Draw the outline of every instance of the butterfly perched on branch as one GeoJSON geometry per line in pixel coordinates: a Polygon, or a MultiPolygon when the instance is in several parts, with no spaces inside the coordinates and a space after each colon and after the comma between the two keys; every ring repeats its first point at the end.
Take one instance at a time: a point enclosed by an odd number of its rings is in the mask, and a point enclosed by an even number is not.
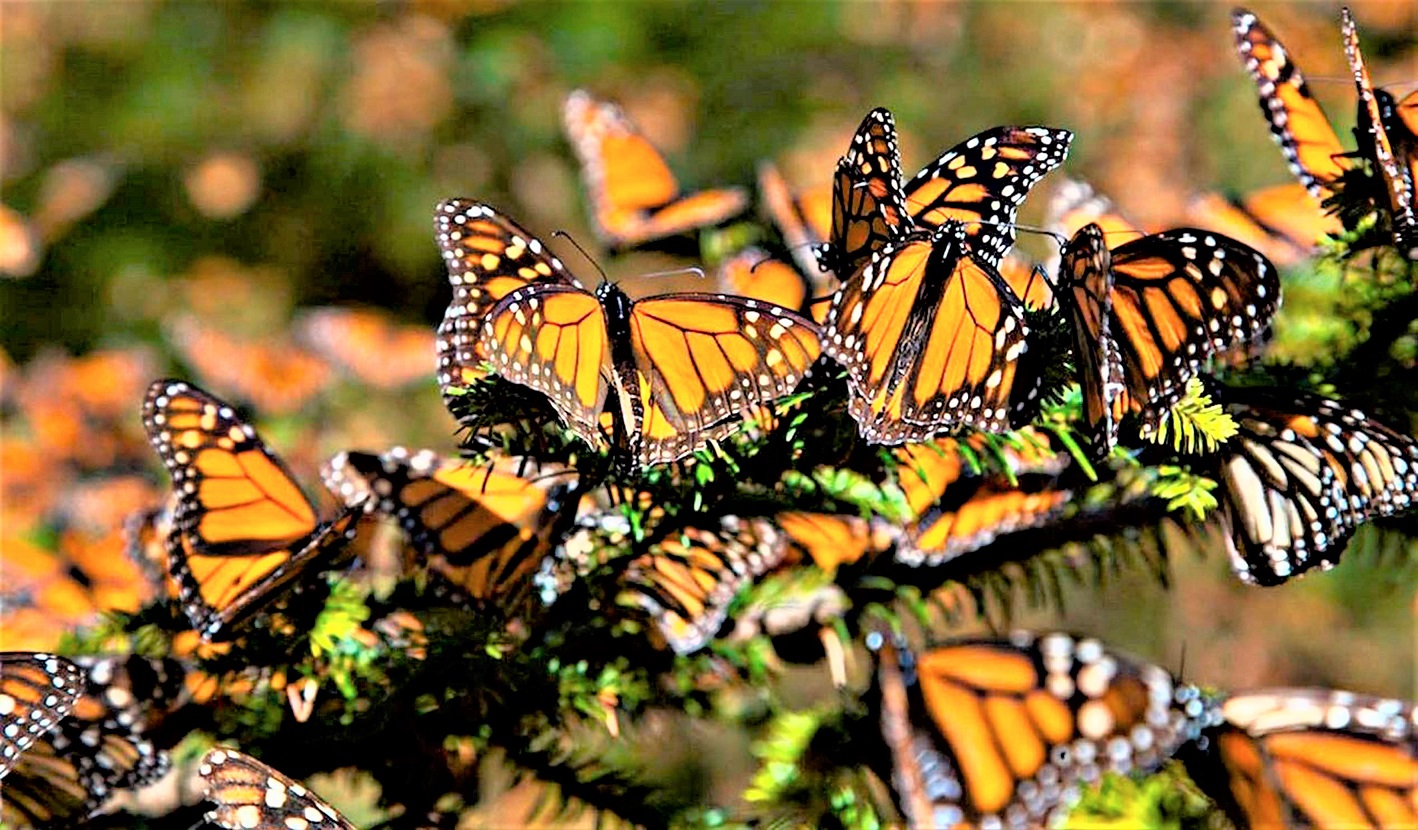
{"type": "Polygon", "coordinates": [[[185,382],[161,379],[152,384],[144,401],[143,419],[150,441],[171,475],[178,505],[166,543],[171,576],[178,583],[183,610],[204,639],[221,639],[306,575],[335,563],[347,540],[358,512],[347,508],[326,523],[283,463],[229,404],[185,382]]]}
{"type": "Polygon", "coordinates": [[[770,402],[794,391],[822,351],[816,325],[788,308],[724,294],[666,294],[633,300],[615,284],[605,281],[594,292],[587,289],[541,241],[522,230],[488,205],[452,199],[438,208],[439,239],[456,292],[440,331],[440,381],[446,395],[456,395],[484,362],[503,378],[543,393],[569,430],[595,448],[606,444],[601,415],[609,409],[613,417],[612,445],[620,462],[640,466],[676,461],[737,430],[743,420],[759,417],[770,402]]]}

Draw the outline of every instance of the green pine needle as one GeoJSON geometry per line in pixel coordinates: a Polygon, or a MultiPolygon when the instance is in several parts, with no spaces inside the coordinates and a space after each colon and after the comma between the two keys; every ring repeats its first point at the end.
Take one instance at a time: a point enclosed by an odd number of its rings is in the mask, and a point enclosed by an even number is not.
{"type": "Polygon", "coordinates": [[[1215,404],[1199,378],[1193,377],[1188,382],[1184,396],[1164,416],[1155,433],[1147,437],[1155,443],[1161,444],[1167,442],[1170,433],[1172,446],[1175,450],[1189,454],[1214,452],[1219,446],[1237,433],[1237,424],[1220,404],[1215,404]]]}

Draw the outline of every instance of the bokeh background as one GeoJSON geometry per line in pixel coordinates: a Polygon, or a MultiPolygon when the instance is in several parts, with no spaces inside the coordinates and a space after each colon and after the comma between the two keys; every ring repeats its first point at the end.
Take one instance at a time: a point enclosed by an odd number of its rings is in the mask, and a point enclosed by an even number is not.
{"type": "MultiPolygon", "coordinates": [[[[89,562],[96,575],[67,606],[76,621],[106,605],[137,605],[136,575],[113,561],[123,514],[156,499],[167,482],[143,442],[137,415],[143,387],[162,373],[191,377],[253,407],[264,434],[311,483],[320,460],[341,449],[405,444],[451,450],[457,439],[432,381],[431,332],[450,296],[431,234],[432,205],[454,194],[493,202],[541,235],[565,228],[617,279],[661,266],[662,259],[606,258],[595,246],[574,161],[560,130],[560,101],[579,85],[622,103],[689,187],[752,183],[756,163],[771,158],[800,186],[824,182],[863,113],[880,104],[896,113],[908,172],[977,130],[1010,122],[1070,128],[1077,135],[1065,173],[1088,179],[1144,224],[1174,222],[1198,192],[1241,192],[1290,180],[1232,45],[1227,5],[1215,3],[517,3],[495,0],[263,4],[118,1],[0,4],[0,466],[1,579],[13,585],[59,562],[89,562]],[[428,367],[418,378],[371,386],[366,372],[325,357],[310,309],[330,306],[376,309],[410,330],[387,352],[428,367]]],[[[1414,698],[1414,541],[1399,535],[1375,545],[1397,555],[1362,557],[1279,590],[1238,586],[1220,555],[1173,560],[1170,587],[1129,573],[1070,593],[1067,607],[1023,615],[1019,621],[1091,632],[1213,686],[1318,684],[1414,698]]],[[[1264,3],[1253,8],[1285,41],[1344,136],[1354,117],[1334,4],[1264,3]]],[[[1377,82],[1401,88],[1418,80],[1418,5],[1400,1],[1352,3],[1377,82]]],[[[0,646],[23,647],[53,633],[11,625],[0,646]]],[[[1040,222],[1048,181],[1022,216],[1040,222]]],[[[1052,242],[1027,235],[1022,244],[1042,257],[1052,242]]],[[[361,359],[385,362],[374,346],[361,359]]]]}

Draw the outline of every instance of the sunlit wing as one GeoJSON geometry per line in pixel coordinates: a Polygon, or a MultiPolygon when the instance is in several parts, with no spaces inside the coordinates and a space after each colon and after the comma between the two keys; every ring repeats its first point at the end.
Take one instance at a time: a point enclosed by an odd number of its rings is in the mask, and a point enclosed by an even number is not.
{"type": "Polygon", "coordinates": [[[969,249],[981,261],[996,269],[1015,241],[1018,209],[1036,183],[1065,160],[1073,136],[1069,131],[1038,127],[1004,126],[988,130],[959,143],[923,169],[904,186],[906,206],[918,227],[933,228],[953,220],[963,223],[969,249]]]}
{"type": "Polygon", "coordinates": [[[863,436],[872,442],[889,444],[924,440],[936,434],[968,426],[987,431],[1003,431],[1037,394],[1037,378],[1025,378],[1016,390],[1016,363],[1026,347],[1023,306],[993,268],[974,259],[966,249],[963,226],[950,222],[930,234],[919,233],[884,250],[838,291],[824,325],[824,351],[848,370],[851,398],[849,406],[863,436]]]}
{"type": "Polygon", "coordinates": [[[228,404],[180,380],[158,380],[150,388],[142,409],[144,424],[152,444],[172,476],[179,506],[167,543],[170,572],[179,585],[184,611],[205,637],[214,637],[251,614],[314,563],[328,560],[343,544],[356,514],[347,510],[330,525],[321,525],[317,513],[282,462],[228,404]]]}
{"type": "Polygon", "coordinates": [[[784,245],[801,271],[812,284],[812,295],[819,296],[829,294],[836,286],[836,278],[822,270],[819,254],[831,234],[833,207],[833,187],[829,184],[794,192],[774,165],[765,161],[758,167],[758,188],[764,208],[782,237],[784,245]]]}
{"type": "Polygon", "coordinates": [[[742,298],[709,294],[676,294],[647,298],[634,303],[629,318],[630,347],[634,357],[635,380],[621,379],[623,392],[639,393],[641,406],[640,455],[645,464],[669,461],[696,450],[732,431],[742,419],[759,417],[763,406],[794,391],[821,353],[820,335],[814,323],[785,308],[742,298]]]}
{"type": "Polygon", "coordinates": [[[362,383],[385,389],[400,388],[429,378],[435,355],[435,333],[426,326],[400,323],[384,313],[373,309],[329,307],[312,310],[304,314],[298,323],[304,339],[318,355],[362,383]]]}
{"type": "Polygon", "coordinates": [[[1262,111],[1292,173],[1313,196],[1322,199],[1329,197],[1331,185],[1348,169],[1342,158],[1345,151],[1331,123],[1313,97],[1303,75],[1279,40],[1248,10],[1236,9],[1232,16],[1236,47],[1241,59],[1257,86],[1262,111]]]}
{"type": "Polygon", "coordinates": [[[843,280],[850,278],[877,252],[912,229],[903,190],[899,147],[893,117],[885,108],[877,108],[868,113],[853,136],[848,152],[837,164],[833,182],[831,224],[827,247],[822,249],[821,267],[843,280]]]}
{"type": "Polygon", "coordinates": [[[1337,236],[1343,229],[1338,217],[1324,212],[1318,201],[1299,183],[1291,183],[1262,189],[1236,199],[1229,199],[1219,194],[1204,194],[1191,201],[1187,209],[1187,220],[1196,226],[1219,232],[1255,249],[1279,266],[1293,266],[1313,256],[1322,236],[1337,236]]]}
{"type": "Polygon", "coordinates": [[[707,190],[685,195],[660,154],[615,104],[597,100],[581,89],[570,93],[563,107],[564,128],[582,166],[583,180],[591,199],[595,224],[601,237],[613,247],[631,246],[721,223],[744,211],[748,203],[747,193],[737,188],[707,190]]]}
{"type": "Polygon", "coordinates": [[[803,309],[808,293],[808,285],[798,271],[790,264],[772,256],[760,248],[748,247],[729,258],[719,266],[717,277],[720,290],[724,293],[748,298],[796,310],[803,309]]]}
{"type": "Polygon", "coordinates": [[[545,283],[581,287],[579,282],[541,241],[490,206],[472,200],[452,199],[439,204],[435,213],[435,238],[442,254],[454,295],[437,332],[436,345],[438,381],[445,393],[463,389],[484,375],[480,368],[485,355],[476,350],[485,319],[494,306],[509,294],[528,285],[545,283]]]}

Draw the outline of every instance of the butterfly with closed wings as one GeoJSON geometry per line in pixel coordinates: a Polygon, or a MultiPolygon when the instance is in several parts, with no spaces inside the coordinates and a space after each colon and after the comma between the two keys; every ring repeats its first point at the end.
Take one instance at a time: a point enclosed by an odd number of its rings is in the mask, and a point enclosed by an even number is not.
{"type": "Polygon", "coordinates": [[[528,601],[534,576],[570,514],[562,508],[574,502],[578,475],[565,466],[516,457],[498,457],[482,463],[444,457],[427,450],[412,452],[398,446],[381,454],[346,451],[331,459],[323,470],[326,486],[348,504],[396,521],[421,559],[410,564],[424,566],[444,579],[459,595],[475,603],[490,603],[513,614],[528,601]]]}
{"type": "Polygon", "coordinates": [[[1155,431],[1208,359],[1236,354],[1265,335],[1280,304],[1280,281],[1275,267],[1255,250],[1214,232],[1184,227],[1138,238],[1110,249],[1098,224],[1082,227],[1064,247],[1058,280],[1073,321],[1075,366],[1084,401],[1084,419],[1091,430],[1094,453],[1101,458],[1117,443],[1119,423],[1126,415],[1138,414],[1143,435],[1155,431]]]}
{"type": "Polygon", "coordinates": [[[610,281],[591,292],[543,244],[485,205],[455,199],[440,206],[440,237],[456,292],[440,333],[440,381],[447,395],[467,386],[467,374],[486,362],[499,376],[544,394],[570,430],[593,448],[605,445],[601,416],[610,398],[617,460],[633,466],[673,462],[736,430],[743,419],[758,417],[773,400],[793,392],[822,351],[816,325],[791,310],[755,300],[719,294],[668,294],[633,300],[610,281]]]}
{"type": "Polygon", "coordinates": [[[1227,390],[1222,399],[1240,431],[1211,460],[1212,474],[1220,484],[1221,521],[1233,570],[1243,582],[1275,586],[1314,567],[1327,568],[1336,564],[1348,540],[1363,521],[1394,515],[1418,505],[1418,442],[1354,410],[1318,396],[1291,391],[1227,390]]]}
{"type": "Polygon", "coordinates": [[[348,508],[325,523],[283,463],[229,404],[187,383],[161,379],[152,384],[144,401],[143,419],[150,441],[170,473],[179,506],[167,542],[170,573],[178,585],[183,609],[204,640],[222,639],[303,576],[333,563],[347,541],[358,512],[348,508]]]}

